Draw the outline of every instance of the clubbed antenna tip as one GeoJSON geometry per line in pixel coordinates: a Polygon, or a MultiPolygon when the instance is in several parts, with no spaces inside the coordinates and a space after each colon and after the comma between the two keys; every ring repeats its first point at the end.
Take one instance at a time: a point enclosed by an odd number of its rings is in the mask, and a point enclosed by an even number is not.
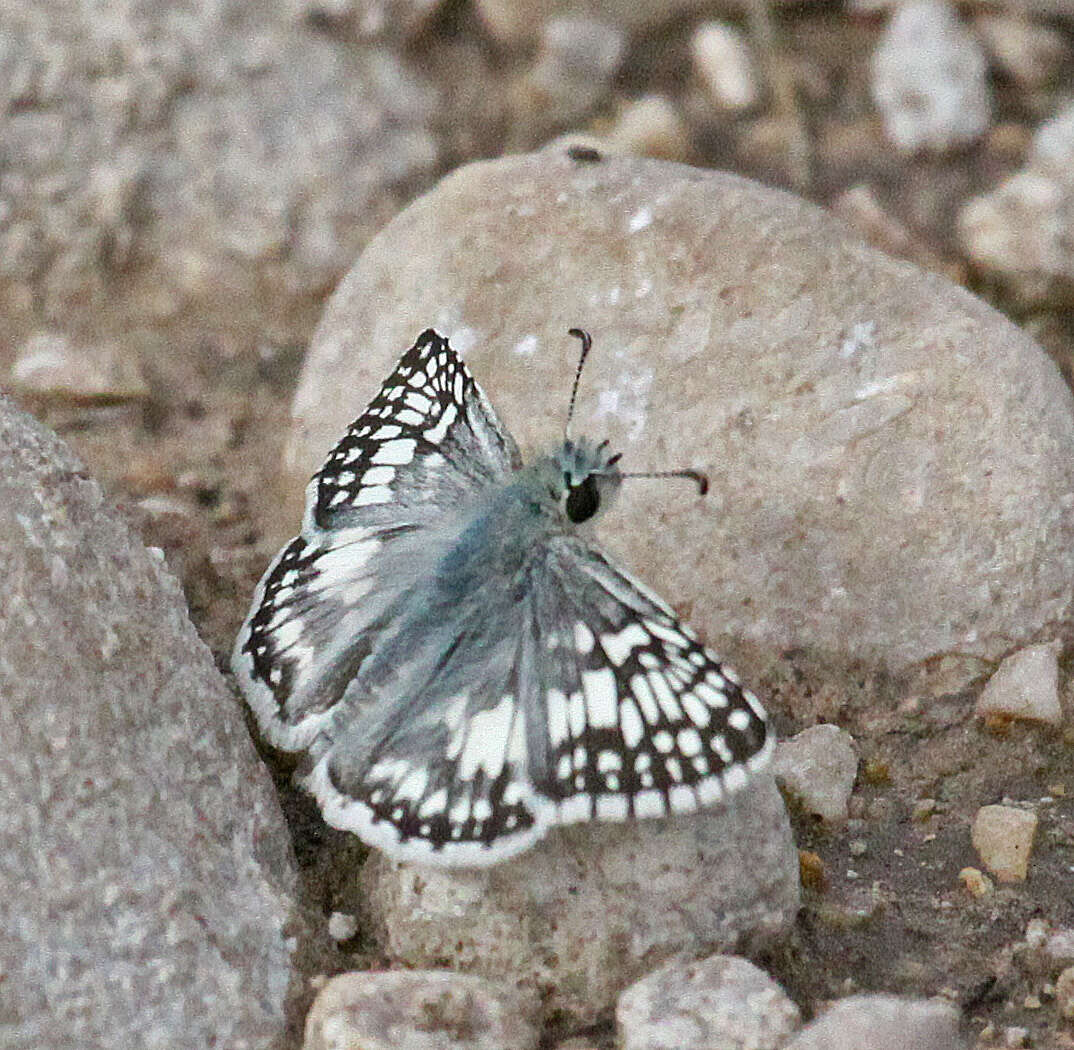
{"type": "Polygon", "coordinates": [[[572,328],[568,330],[568,334],[580,340],[582,345],[581,351],[575,375],[570,398],[565,429],[565,436],[569,434],[570,423],[572,418],[580,379],[584,364],[592,346],[592,339],[589,333],[579,328],[572,328]]]}

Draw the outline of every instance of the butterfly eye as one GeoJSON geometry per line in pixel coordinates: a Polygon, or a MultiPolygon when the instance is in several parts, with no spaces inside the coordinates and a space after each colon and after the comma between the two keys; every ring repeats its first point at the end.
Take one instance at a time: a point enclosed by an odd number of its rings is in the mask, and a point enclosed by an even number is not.
{"type": "Polygon", "coordinates": [[[580,484],[569,487],[566,500],[566,512],[570,521],[577,524],[585,521],[595,515],[599,507],[600,499],[596,481],[593,475],[588,475],[580,484]]]}

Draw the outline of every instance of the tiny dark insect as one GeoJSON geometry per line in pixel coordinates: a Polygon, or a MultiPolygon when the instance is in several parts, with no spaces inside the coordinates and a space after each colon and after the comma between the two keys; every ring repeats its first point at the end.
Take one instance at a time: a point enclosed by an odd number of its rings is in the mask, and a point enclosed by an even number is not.
{"type": "Polygon", "coordinates": [[[567,152],[567,156],[574,161],[582,163],[598,163],[604,159],[600,151],[593,147],[579,144],[575,144],[568,147],[567,152]]]}

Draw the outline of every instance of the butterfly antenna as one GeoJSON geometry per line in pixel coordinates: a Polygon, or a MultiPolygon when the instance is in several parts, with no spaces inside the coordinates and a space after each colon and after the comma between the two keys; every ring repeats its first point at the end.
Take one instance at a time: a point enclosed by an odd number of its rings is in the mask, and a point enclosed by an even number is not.
{"type": "Polygon", "coordinates": [[[572,418],[580,379],[584,364],[592,345],[592,339],[588,332],[577,328],[570,328],[568,334],[580,340],[582,345],[574,379],[570,399],[564,433],[566,437],[569,432],[570,423],[572,418]]]}
{"type": "Polygon", "coordinates": [[[682,478],[693,481],[698,487],[699,493],[702,497],[707,494],[709,483],[707,476],[703,473],[688,469],[671,471],[638,473],[622,473],[621,478],[682,478]]]}

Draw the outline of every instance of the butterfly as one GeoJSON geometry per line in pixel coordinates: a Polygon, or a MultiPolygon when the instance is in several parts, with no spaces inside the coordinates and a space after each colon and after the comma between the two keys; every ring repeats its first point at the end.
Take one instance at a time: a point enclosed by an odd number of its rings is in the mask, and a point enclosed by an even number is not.
{"type": "MultiPolygon", "coordinates": [[[[234,648],[231,667],[266,740],[280,750],[304,753],[299,780],[316,796],[327,823],[350,831],[395,859],[445,866],[483,866],[524,852],[556,824],[668,817],[716,804],[769,761],[774,743],[761,704],[655,593],[611,561],[588,535],[590,522],[611,503],[625,476],[621,470],[607,443],[569,439],[528,465],[466,365],[445,339],[430,328],[402,357],[364,413],[351,424],[308,485],[301,532],[280,551],[262,577],[234,648]]],[[[568,411],[568,429],[590,336],[573,328],[583,347],[568,411]]],[[[679,474],[703,482],[693,470],[679,474]]]]}

